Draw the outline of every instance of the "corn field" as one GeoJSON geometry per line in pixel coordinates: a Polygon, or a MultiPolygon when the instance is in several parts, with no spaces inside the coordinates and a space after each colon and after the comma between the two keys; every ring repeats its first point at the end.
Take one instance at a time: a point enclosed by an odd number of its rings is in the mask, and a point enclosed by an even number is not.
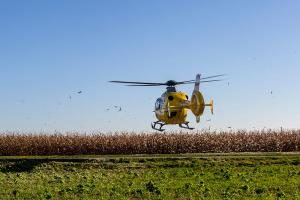
{"type": "Polygon", "coordinates": [[[16,156],[39,155],[88,155],[115,154],[177,154],[181,153],[232,152],[287,152],[300,151],[300,130],[278,131],[269,130],[267,131],[243,131],[221,132],[183,132],[161,133],[117,133],[105,134],[101,133],[87,134],[72,133],[64,134],[57,133],[53,134],[34,134],[4,133],[0,133],[0,156],[16,156]]]}

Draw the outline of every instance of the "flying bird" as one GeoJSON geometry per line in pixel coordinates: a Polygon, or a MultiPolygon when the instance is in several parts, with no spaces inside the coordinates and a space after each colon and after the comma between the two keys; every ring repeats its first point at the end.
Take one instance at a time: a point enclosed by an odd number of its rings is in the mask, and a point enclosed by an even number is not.
{"type": "Polygon", "coordinates": [[[76,92],[79,94],[80,94],[83,92],[81,91],[76,92]]]}
{"type": "Polygon", "coordinates": [[[114,108],[117,108],[115,109],[119,108],[118,111],[118,112],[122,111],[122,110],[121,106],[114,105],[114,108]]]}

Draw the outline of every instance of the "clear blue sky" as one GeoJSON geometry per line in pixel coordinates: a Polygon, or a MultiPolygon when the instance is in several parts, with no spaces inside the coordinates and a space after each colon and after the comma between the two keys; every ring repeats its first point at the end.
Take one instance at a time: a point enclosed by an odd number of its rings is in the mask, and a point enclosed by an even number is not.
{"type": "MultiPolygon", "coordinates": [[[[159,1],[118,0],[108,1],[14,1],[9,0],[0,2],[0,92],[0,131],[94,131],[132,131],[150,130],[150,123],[155,120],[153,109],[155,100],[165,89],[164,87],[142,88],[133,88],[107,83],[110,80],[163,81],[171,79],[180,80],[192,80],[198,72],[207,76],[226,72],[228,80],[220,83],[203,84],[201,88],[206,100],[213,98],[215,102],[215,115],[211,116],[207,110],[200,124],[196,124],[193,116],[188,117],[192,125],[200,129],[209,127],[226,130],[228,126],[247,129],[268,127],[269,128],[299,128],[300,110],[300,11],[300,1],[284,1],[268,0],[240,1],[236,0],[224,1],[177,1],[173,0],[159,1]],[[116,112],[112,105],[119,105],[123,108],[122,112],[116,112]],[[82,94],[76,93],[83,90],[82,94]]],[[[192,93],[193,85],[177,87],[180,90],[192,93]]]]}

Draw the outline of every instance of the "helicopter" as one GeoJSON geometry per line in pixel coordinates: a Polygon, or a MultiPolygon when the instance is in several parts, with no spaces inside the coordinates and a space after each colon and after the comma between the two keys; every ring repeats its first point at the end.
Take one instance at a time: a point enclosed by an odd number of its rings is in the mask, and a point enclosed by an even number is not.
{"type": "Polygon", "coordinates": [[[196,122],[199,123],[200,122],[200,118],[204,111],[206,106],[210,107],[211,114],[213,114],[213,100],[210,100],[209,104],[205,104],[204,98],[200,90],[200,83],[203,83],[220,81],[223,79],[212,79],[214,78],[221,77],[226,74],[223,74],[205,77],[201,78],[201,74],[197,74],[195,80],[182,81],[178,82],[174,80],[169,80],[164,83],[148,82],[117,81],[108,81],[112,83],[116,83],[127,84],[126,86],[143,86],[147,87],[152,86],[167,86],[165,92],[156,100],[154,110],[157,121],[151,123],[152,129],[159,131],[165,131],[164,126],[167,125],[179,125],[179,127],[186,129],[193,130],[194,128],[190,127],[188,121],[186,121],[188,110],[190,109],[196,118],[196,122]],[[194,88],[190,101],[188,96],[185,92],[177,91],[176,86],[183,84],[194,84],[194,88]]]}

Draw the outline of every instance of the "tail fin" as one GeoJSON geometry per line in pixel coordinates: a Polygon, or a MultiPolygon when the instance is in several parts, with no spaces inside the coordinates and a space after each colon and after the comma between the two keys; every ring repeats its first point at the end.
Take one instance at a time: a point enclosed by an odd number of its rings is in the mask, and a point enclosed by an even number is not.
{"type": "Polygon", "coordinates": [[[193,113],[194,114],[196,118],[196,122],[199,123],[200,121],[200,117],[203,113],[204,109],[204,100],[202,95],[199,90],[200,88],[200,84],[201,74],[197,74],[196,76],[194,89],[191,100],[191,104],[190,108],[193,113]]]}
{"type": "Polygon", "coordinates": [[[200,86],[200,82],[201,74],[197,74],[196,77],[194,89],[194,91],[199,91],[200,86]]]}

